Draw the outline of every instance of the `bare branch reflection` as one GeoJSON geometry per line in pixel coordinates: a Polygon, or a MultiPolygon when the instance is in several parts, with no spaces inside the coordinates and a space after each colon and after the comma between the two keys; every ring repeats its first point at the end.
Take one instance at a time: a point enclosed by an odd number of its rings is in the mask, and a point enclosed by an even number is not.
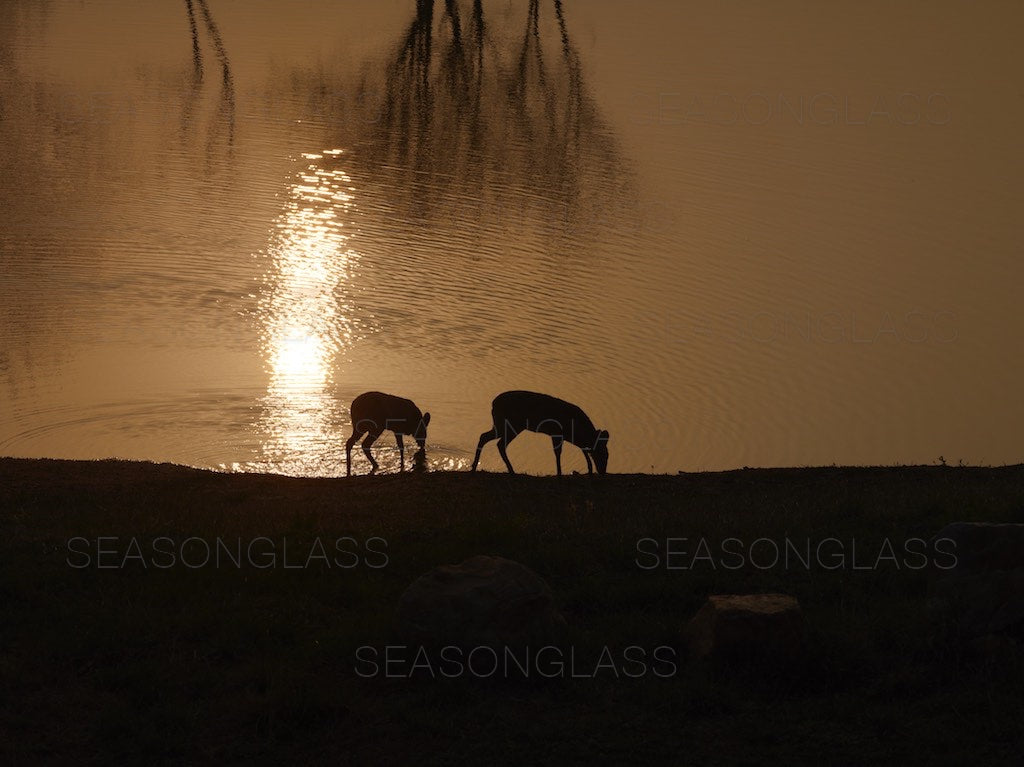
{"type": "Polygon", "coordinates": [[[444,0],[442,13],[437,21],[434,0],[419,0],[408,29],[384,69],[383,83],[366,76],[358,87],[360,114],[367,115],[374,111],[373,93],[381,92],[379,114],[357,122],[352,161],[377,180],[382,173],[402,214],[415,220],[458,218],[455,209],[469,198],[506,209],[512,203],[550,221],[553,210],[576,221],[582,196],[613,190],[626,172],[616,142],[585,85],[578,54],[572,42],[562,2],[543,4],[538,0],[528,0],[524,26],[513,51],[508,52],[486,23],[482,1],[474,0],[466,19],[458,0],[444,0]]]}
{"type": "Polygon", "coordinates": [[[201,81],[203,76],[203,65],[198,33],[198,28],[195,15],[193,0],[185,0],[192,42],[193,58],[193,76],[196,81],[201,81]]]}
{"type": "Polygon", "coordinates": [[[226,128],[226,142],[229,154],[234,144],[235,132],[235,88],[228,55],[218,27],[210,11],[207,0],[185,0],[192,45],[193,69],[191,79],[184,97],[182,109],[182,131],[183,135],[193,123],[195,106],[198,99],[205,72],[201,47],[199,40],[199,29],[195,6],[198,5],[206,31],[213,45],[216,58],[221,68],[221,86],[215,118],[210,127],[207,143],[207,151],[208,157],[219,139],[222,130],[226,128]]]}

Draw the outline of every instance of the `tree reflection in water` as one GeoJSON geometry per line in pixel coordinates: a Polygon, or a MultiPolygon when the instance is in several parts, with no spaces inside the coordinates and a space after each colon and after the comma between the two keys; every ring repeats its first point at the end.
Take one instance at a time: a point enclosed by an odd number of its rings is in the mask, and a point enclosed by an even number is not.
{"type": "Polygon", "coordinates": [[[444,220],[446,215],[456,216],[446,206],[486,201],[495,208],[525,207],[549,220],[556,210],[561,220],[576,223],[580,206],[590,212],[614,207],[606,202],[584,199],[587,194],[605,194],[624,179],[623,162],[614,139],[586,87],[577,50],[571,40],[561,0],[551,3],[552,13],[543,14],[540,0],[529,0],[523,32],[509,40],[487,25],[482,0],[474,0],[465,19],[457,0],[444,0],[440,20],[435,20],[435,0],[418,0],[413,20],[385,68],[383,83],[377,84],[368,76],[359,85],[359,113],[367,114],[379,104],[379,119],[356,121],[360,128],[352,161],[365,169],[369,177],[384,173],[390,193],[401,195],[402,214],[417,219],[444,220]]]}

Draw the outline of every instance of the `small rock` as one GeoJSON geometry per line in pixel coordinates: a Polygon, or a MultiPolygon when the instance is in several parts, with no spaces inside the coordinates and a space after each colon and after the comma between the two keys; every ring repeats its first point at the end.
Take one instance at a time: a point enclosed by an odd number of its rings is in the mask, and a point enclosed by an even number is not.
{"type": "Polygon", "coordinates": [[[552,639],[566,624],[556,608],[552,592],[544,580],[524,565],[501,557],[480,555],[466,560],[460,564],[435,567],[412,583],[401,596],[396,613],[396,623],[399,633],[410,640],[426,644],[449,644],[463,647],[473,645],[515,645],[552,639]]]}
{"type": "Polygon", "coordinates": [[[803,613],[795,597],[783,594],[755,594],[751,595],[712,595],[686,627],[685,636],[693,656],[699,658],[711,656],[735,659],[791,659],[798,656],[803,646],[804,630],[803,613]]]}

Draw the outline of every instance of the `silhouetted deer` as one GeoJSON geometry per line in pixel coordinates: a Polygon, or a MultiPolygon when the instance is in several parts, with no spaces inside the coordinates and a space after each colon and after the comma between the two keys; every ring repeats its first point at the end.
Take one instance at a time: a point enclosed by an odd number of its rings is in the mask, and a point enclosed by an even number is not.
{"type": "Polygon", "coordinates": [[[510,473],[515,473],[506,453],[506,446],[521,432],[527,430],[550,435],[555,455],[557,474],[561,476],[561,452],[563,441],[567,441],[581,448],[587,461],[588,473],[593,471],[591,457],[601,475],[607,470],[609,433],[604,430],[597,430],[587,415],[577,406],[552,396],[526,391],[508,391],[497,396],[492,403],[493,428],[481,434],[471,471],[475,471],[483,448],[489,441],[497,439],[499,452],[510,473]]]}
{"type": "Polygon", "coordinates": [[[424,454],[430,414],[422,412],[411,400],[375,391],[359,394],[352,402],[350,411],[353,433],[346,443],[346,476],[351,474],[351,452],[353,444],[364,434],[368,434],[362,444],[362,449],[372,465],[372,473],[377,471],[378,463],[372,456],[370,448],[386,429],[394,432],[399,450],[401,471],[404,471],[404,450],[403,435],[412,435],[419,446],[418,457],[424,454]]]}

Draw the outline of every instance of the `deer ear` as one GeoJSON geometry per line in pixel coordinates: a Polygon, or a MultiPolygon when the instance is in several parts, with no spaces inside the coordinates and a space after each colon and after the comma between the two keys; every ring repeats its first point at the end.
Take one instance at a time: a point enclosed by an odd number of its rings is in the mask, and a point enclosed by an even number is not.
{"type": "Polygon", "coordinates": [[[425,412],[423,416],[422,421],[425,426],[428,426],[430,421],[431,416],[429,412],[425,412]]]}

